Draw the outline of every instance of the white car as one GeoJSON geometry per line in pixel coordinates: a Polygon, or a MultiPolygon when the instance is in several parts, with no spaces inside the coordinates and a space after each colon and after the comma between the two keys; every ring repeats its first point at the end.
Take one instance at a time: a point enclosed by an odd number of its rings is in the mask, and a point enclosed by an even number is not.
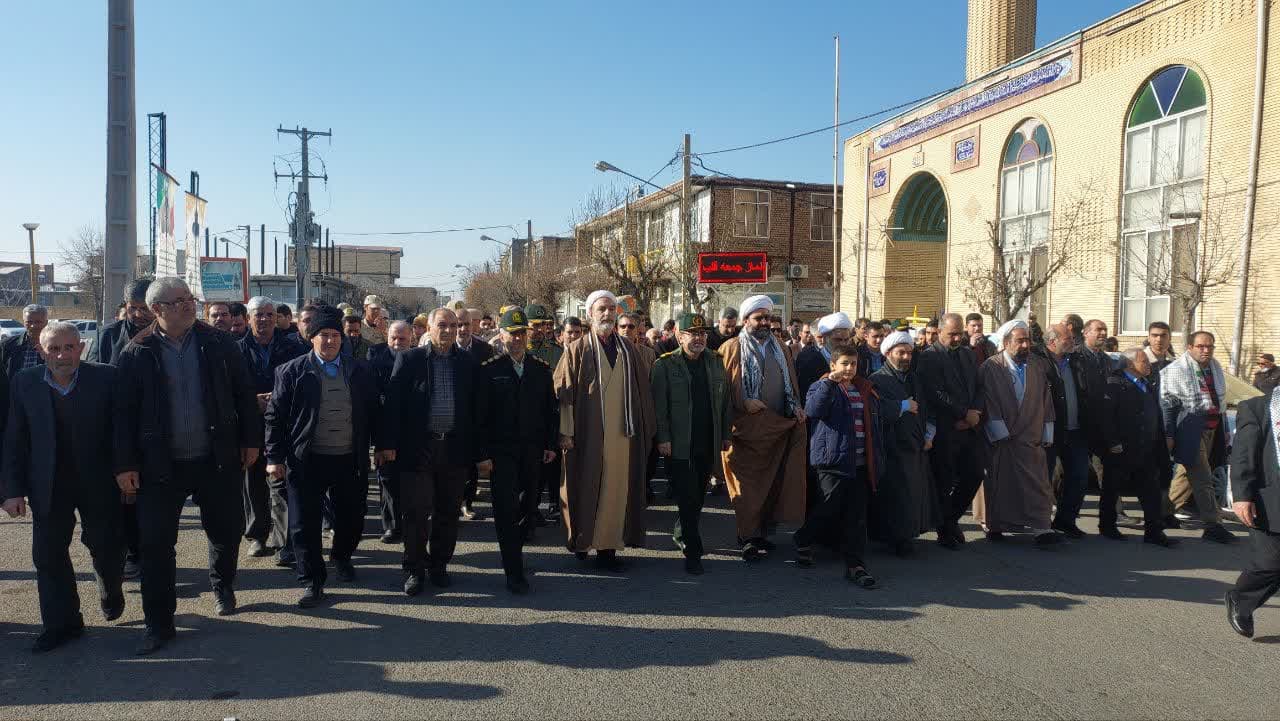
{"type": "Polygon", "coordinates": [[[7,338],[14,335],[19,335],[25,332],[25,328],[20,321],[8,319],[0,319],[0,339],[7,338]]]}

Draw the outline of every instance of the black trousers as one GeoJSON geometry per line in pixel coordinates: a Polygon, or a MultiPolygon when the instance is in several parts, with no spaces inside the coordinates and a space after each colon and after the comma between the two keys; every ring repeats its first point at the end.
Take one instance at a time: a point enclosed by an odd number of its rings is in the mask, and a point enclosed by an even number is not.
{"type": "Polygon", "coordinates": [[[841,540],[846,566],[851,567],[863,565],[867,542],[867,516],[870,491],[865,467],[858,468],[856,474],[851,475],[842,470],[819,466],[817,470],[822,497],[810,510],[804,524],[794,535],[796,546],[810,546],[818,539],[830,536],[841,540]]]}
{"type": "Polygon", "coordinates": [[[1103,479],[1099,503],[1099,524],[1101,528],[1116,528],[1117,518],[1117,503],[1122,495],[1120,489],[1135,490],[1143,511],[1144,532],[1148,534],[1158,533],[1164,528],[1159,466],[1154,460],[1157,456],[1127,449],[1119,456],[1125,457],[1131,454],[1139,455],[1146,460],[1136,461],[1131,458],[1120,459],[1109,453],[1103,456],[1103,479]]]}
{"type": "Polygon", "coordinates": [[[535,522],[542,467],[542,448],[536,444],[494,449],[490,486],[493,504],[495,528],[501,554],[504,573],[511,579],[524,576],[523,551],[525,533],[535,522]]]}
{"type": "Polygon", "coordinates": [[[665,459],[669,479],[678,508],[678,514],[673,527],[673,539],[687,558],[701,558],[705,553],[700,531],[700,518],[706,494],[706,487],[713,465],[713,458],[705,454],[694,454],[693,459],[676,459],[670,456],[665,459]]]}
{"type": "Polygon", "coordinates": [[[290,467],[286,474],[289,505],[289,530],[291,545],[295,554],[298,579],[304,586],[323,586],[328,578],[323,555],[322,526],[322,504],[327,492],[334,505],[334,531],[331,559],[350,560],[362,536],[367,502],[367,481],[362,470],[357,472],[353,454],[339,456],[314,454],[297,469],[290,467]]]}
{"type": "Polygon", "coordinates": [[[470,508],[476,500],[478,495],[479,482],[479,473],[476,465],[471,465],[467,474],[464,489],[463,503],[466,507],[470,508]]]}
{"type": "Polygon", "coordinates": [[[292,545],[289,530],[289,504],[287,478],[267,480],[269,492],[270,533],[265,545],[277,548],[287,554],[292,552],[292,545]]]}
{"type": "Polygon", "coordinates": [[[213,589],[232,589],[235,579],[240,541],[244,528],[242,494],[238,492],[242,477],[240,468],[217,470],[212,458],[190,461],[173,461],[173,477],[164,482],[143,478],[137,496],[137,508],[140,526],[143,609],[147,628],[160,631],[171,630],[176,606],[176,545],[180,518],[187,498],[191,497],[200,508],[201,522],[208,541],[209,580],[213,589]]]}
{"type": "Polygon", "coordinates": [[[1280,589],[1280,534],[1252,527],[1249,531],[1250,541],[1250,559],[1249,564],[1239,577],[1234,588],[1240,613],[1250,615],[1264,604],[1280,589]]]}
{"type": "Polygon", "coordinates": [[[278,538],[276,543],[271,543],[273,527],[271,491],[265,470],[266,462],[265,455],[261,453],[256,463],[249,470],[244,471],[243,498],[245,525],[244,538],[251,540],[257,540],[265,544],[277,547],[281,545],[278,538]]]}
{"type": "Polygon", "coordinates": [[[395,461],[381,466],[377,469],[377,478],[380,490],[382,527],[384,532],[401,534],[401,520],[400,479],[395,461]]]}
{"type": "Polygon", "coordinates": [[[944,523],[957,523],[970,506],[983,479],[983,461],[979,454],[981,441],[975,430],[956,431],[952,429],[944,434],[940,434],[930,454],[930,461],[939,498],[939,505],[944,523]]]}
{"type": "Polygon", "coordinates": [[[128,558],[137,561],[140,555],[140,542],[138,518],[136,503],[121,503],[123,530],[123,535],[128,558]]]}
{"type": "Polygon", "coordinates": [[[40,515],[33,514],[33,538],[32,555],[37,577],[37,586],[42,623],[47,630],[60,630],[79,626],[83,624],[75,575],[69,552],[78,510],[81,524],[81,541],[90,550],[100,604],[105,607],[111,600],[120,598],[125,553],[119,492],[108,480],[100,487],[86,487],[76,480],[68,483],[55,481],[50,508],[40,515]]]}
{"type": "Polygon", "coordinates": [[[447,443],[456,441],[448,439],[430,441],[429,461],[411,472],[401,467],[401,491],[404,552],[402,563],[404,570],[420,574],[430,562],[431,567],[443,569],[452,558],[456,545],[458,533],[458,518],[470,468],[474,468],[474,464],[454,465],[442,460],[449,457],[447,443]]]}
{"type": "Polygon", "coordinates": [[[559,510],[560,501],[560,489],[563,454],[557,453],[555,458],[551,463],[541,465],[541,480],[539,496],[545,492],[549,509],[559,510]]]}

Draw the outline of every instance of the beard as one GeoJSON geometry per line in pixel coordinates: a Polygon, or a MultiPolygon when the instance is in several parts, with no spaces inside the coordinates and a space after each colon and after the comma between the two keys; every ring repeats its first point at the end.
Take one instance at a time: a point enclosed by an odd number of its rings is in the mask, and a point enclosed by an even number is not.
{"type": "Polygon", "coordinates": [[[595,328],[599,331],[601,335],[607,335],[613,332],[616,322],[613,320],[600,320],[595,322],[595,328]]]}
{"type": "Polygon", "coordinates": [[[1014,356],[1015,360],[1020,364],[1024,364],[1028,361],[1030,353],[1029,349],[1025,350],[1021,350],[1015,353],[1014,356]]]}
{"type": "Polygon", "coordinates": [[[759,342],[763,342],[773,335],[772,333],[772,329],[768,328],[764,328],[760,329],[754,329],[749,332],[752,338],[759,342]]]}

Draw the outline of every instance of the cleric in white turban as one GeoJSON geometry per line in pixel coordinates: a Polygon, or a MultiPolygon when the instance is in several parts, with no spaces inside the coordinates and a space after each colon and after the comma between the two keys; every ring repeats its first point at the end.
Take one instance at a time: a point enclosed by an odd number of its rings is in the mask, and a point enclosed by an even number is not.
{"type": "Polygon", "coordinates": [[[823,317],[817,322],[817,335],[824,337],[829,336],[833,330],[843,329],[848,330],[852,330],[853,324],[850,318],[843,312],[838,311],[823,317]]]}
{"type": "Polygon", "coordinates": [[[880,347],[881,354],[888,357],[891,349],[898,345],[903,345],[914,346],[914,342],[910,334],[906,331],[895,331],[886,336],[880,347]]]}
{"type": "Polygon", "coordinates": [[[591,315],[591,310],[596,301],[602,298],[607,298],[612,301],[615,306],[617,303],[617,298],[615,294],[608,290],[601,289],[595,291],[588,295],[585,304],[587,314],[591,315]]]}
{"type": "Polygon", "coordinates": [[[739,311],[739,316],[744,323],[751,313],[762,310],[772,313],[774,306],[770,296],[761,294],[751,296],[747,298],[740,304],[739,311]]]}

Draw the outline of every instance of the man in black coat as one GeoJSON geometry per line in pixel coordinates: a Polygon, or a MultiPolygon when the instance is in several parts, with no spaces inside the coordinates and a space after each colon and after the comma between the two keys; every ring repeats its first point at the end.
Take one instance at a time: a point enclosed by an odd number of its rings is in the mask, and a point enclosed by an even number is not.
{"type": "Polygon", "coordinates": [[[84,626],[69,549],[78,511],[82,526],[81,539],[92,556],[101,610],[107,621],[114,621],[123,613],[125,601],[121,586],[124,554],[120,492],[112,476],[109,460],[113,456],[111,422],[115,415],[116,368],[79,361],[85,345],[73,323],[61,322],[48,325],[40,338],[47,355],[46,367],[26,369],[14,377],[4,447],[4,510],[12,517],[24,515],[28,502],[32,510],[33,557],[44,630],[33,645],[33,653],[46,652],[83,634],[84,626]]]}
{"type": "Polygon", "coordinates": [[[114,359],[119,353],[138,332],[154,322],[154,316],[146,304],[145,299],[146,292],[151,282],[151,278],[140,278],[133,281],[125,291],[125,317],[106,326],[101,332],[91,354],[90,360],[106,364],[112,364],[114,359]]]}
{"type": "Polygon", "coordinates": [[[840,346],[848,344],[853,331],[853,323],[844,312],[836,312],[819,319],[815,324],[817,342],[813,345],[806,347],[796,355],[795,361],[800,397],[807,397],[808,388],[817,380],[830,371],[831,351],[840,346]]]}
{"type": "Polygon", "coordinates": [[[319,310],[308,330],[313,351],[280,366],[265,415],[267,474],[272,480],[287,482],[289,532],[299,580],[304,589],[297,606],[311,609],[323,600],[327,575],[322,550],[322,505],[326,492],[332,498],[334,511],[334,536],[330,557],[340,581],[349,582],[356,578],[351,558],[361,537],[366,508],[368,453],[373,426],[381,409],[376,373],[364,362],[342,354],[342,317],[336,309],[327,306],[319,310]]]}
{"type": "Polygon", "coordinates": [[[499,324],[505,354],[494,357],[482,364],[480,378],[483,400],[480,410],[481,456],[492,460],[490,479],[495,524],[508,591],[517,594],[528,593],[529,585],[524,573],[523,546],[525,541],[532,538],[536,524],[541,468],[556,459],[558,446],[558,403],[553,392],[552,369],[541,359],[527,352],[528,324],[522,308],[514,308],[503,314],[499,324]]]}
{"type": "Polygon", "coordinates": [[[1049,326],[1043,337],[1044,349],[1038,352],[1046,359],[1049,370],[1047,375],[1054,404],[1055,418],[1053,443],[1045,449],[1049,477],[1053,479],[1056,467],[1060,462],[1063,467],[1063,481],[1058,494],[1056,511],[1051,527],[1072,539],[1081,539],[1087,534],[1078,527],[1077,520],[1087,491],[1090,466],[1090,448],[1086,410],[1087,406],[1085,389],[1080,379],[1086,375],[1083,359],[1076,353],[1075,336],[1068,325],[1060,323],[1049,326]]]}
{"type": "Polygon", "coordinates": [[[940,319],[940,341],[922,351],[917,368],[925,404],[936,419],[937,433],[930,456],[942,517],[938,533],[939,544],[954,550],[965,541],[957,523],[970,505],[983,479],[983,463],[979,453],[982,441],[978,434],[981,415],[977,408],[977,370],[973,350],[967,345],[963,317],[950,312],[940,319]]]}
{"type": "Polygon", "coordinates": [[[1237,421],[1230,466],[1230,478],[1234,513],[1249,529],[1251,552],[1250,564],[1239,577],[1234,587],[1225,595],[1229,621],[1235,632],[1250,638],[1254,633],[1253,613],[1280,589],[1280,441],[1277,437],[1280,433],[1280,391],[1246,400],[1237,407],[1237,421]]]}
{"type": "Polygon", "coordinates": [[[44,306],[33,304],[23,308],[22,317],[25,332],[11,336],[0,342],[0,371],[11,381],[19,371],[44,364],[44,360],[39,351],[38,342],[41,332],[48,322],[48,310],[44,306]]]}
{"type": "Polygon", "coordinates": [[[175,636],[175,548],[182,509],[188,497],[196,499],[209,545],[210,579],[218,615],[234,614],[236,603],[233,588],[244,518],[240,492],[243,473],[256,462],[264,434],[251,380],[243,358],[229,335],[195,320],[195,300],[185,282],[175,277],[156,278],[147,292],[147,303],[158,318],[152,327],[140,333],[121,352],[118,363],[122,410],[114,424],[116,481],[125,494],[136,493],[141,540],[142,590],[146,632],[139,654],[154,654],[175,636]]]}
{"type": "Polygon", "coordinates": [[[383,420],[379,425],[378,465],[396,461],[400,474],[404,549],[403,566],[405,594],[418,595],[426,573],[434,586],[444,588],[452,584],[446,568],[453,555],[458,535],[458,518],[468,474],[477,461],[480,368],[473,356],[456,346],[458,321],[453,311],[442,307],[431,313],[428,344],[403,352],[397,357],[385,397],[383,420]]]}
{"type": "MultiPolygon", "coordinates": [[[[248,541],[247,556],[268,557],[277,548],[277,565],[288,568],[294,565],[295,560],[290,538],[288,519],[289,501],[285,478],[269,478],[265,471],[266,457],[261,453],[256,463],[245,474],[242,487],[245,522],[244,537],[248,541]]],[[[307,344],[297,336],[279,328],[274,303],[264,295],[249,299],[247,310],[250,320],[249,331],[237,344],[251,377],[259,411],[265,413],[274,387],[277,368],[308,352],[307,344]]]]}
{"type": "MultiPolygon", "coordinates": [[[[414,335],[412,327],[406,321],[394,321],[387,326],[387,343],[373,346],[370,350],[369,365],[376,375],[381,399],[385,398],[396,359],[402,353],[414,347],[414,335]]],[[[397,544],[402,541],[399,473],[395,462],[389,462],[376,467],[380,491],[383,534],[380,541],[385,544],[397,544]]]]}
{"type": "MultiPolygon", "coordinates": [[[[456,344],[458,348],[470,354],[479,365],[493,357],[495,352],[491,344],[476,336],[473,331],[473,321],[479,323],[471,310],[460,309],[456,312],[458,327],[456,344]]],[[[462,517],[468,520],[482,520],[484,515],[472,509],[478,493],[479,470],[473,465],[469,470],[464,490],[463,503],[461,511],[462,517]]]]}
{"type": "Polygon", "coordinates": [[[1109,376],[1102,394],[1102,435],[1110,445],[1103,457],[1104,481],[1099,502],[1100,535],[1113,540],[1125,540],[1117,527],[1117,503],[1122,495],[1137,495],[1144,510],[1144,542],[1170,548],[1175,542],[1163,532],[1160,469],[1170,464],[1166,433],[1160,403],[1158,386],[1152,381],[1151,362],[1141,347],[1124,351],[1123,362],[1109,376]]]}

